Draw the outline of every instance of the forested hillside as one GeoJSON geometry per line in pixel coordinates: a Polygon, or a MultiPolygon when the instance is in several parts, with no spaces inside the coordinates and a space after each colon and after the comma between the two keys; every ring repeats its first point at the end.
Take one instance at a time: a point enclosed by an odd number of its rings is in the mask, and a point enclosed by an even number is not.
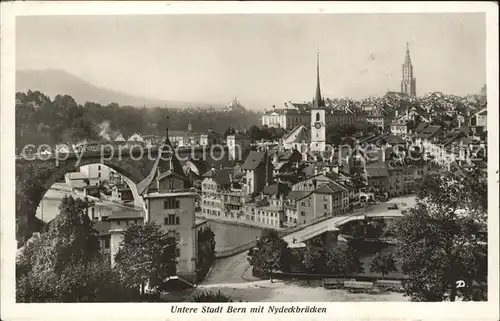
{"type": "Polygon", "coordinates": [[[213,108],[190,108],[180,109],[156,107],[147,108],[145,107],[139,108],[128,106],[120,106],[115,103],[104,105],[88,102],[83,105],[78,104],[70,95],[58,95],[53,99],[38,91],[29,91],[25,93],[17,92],[16,97],[16,148],[29,144],[45,144],[54,145],[58,143],[68,142],[73,143],[86,139],[98,140],[102,138],[103,131],[110,135],[120,133],[127,137],[135,133],[161,135],[166,127],[173,130],[187,130],[189,124],[191,124],[193,132],[205,132],[210,129],[223,134],[229,126],[243,129],[259,123],[259,114],[244,108],[236,108],[232,110],[217,110],[213,108]]]}

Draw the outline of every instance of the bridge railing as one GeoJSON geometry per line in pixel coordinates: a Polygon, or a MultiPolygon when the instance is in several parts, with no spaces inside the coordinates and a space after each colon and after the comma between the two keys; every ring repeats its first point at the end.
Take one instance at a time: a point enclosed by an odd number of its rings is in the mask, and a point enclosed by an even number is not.
{"type": "Polygon", "coordinates": [[[232,249],[220,251],[216,251],[216,257],[218,258],[222,258],[234,255],[248,250],[256,246],[257,240],[253,240],[249,242],[241,245],[232,249]]]}

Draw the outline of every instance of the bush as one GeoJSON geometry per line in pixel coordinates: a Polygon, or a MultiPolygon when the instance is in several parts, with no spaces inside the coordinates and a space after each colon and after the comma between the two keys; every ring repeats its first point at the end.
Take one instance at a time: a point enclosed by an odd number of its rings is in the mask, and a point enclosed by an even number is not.
{"type": "Polygon", "coordinates": [[[210,291],[206,292],[202,292],[197,294],[193,297],[192,302],[232,302],[232,299],[219,291],[217,293],[210,291]]]}

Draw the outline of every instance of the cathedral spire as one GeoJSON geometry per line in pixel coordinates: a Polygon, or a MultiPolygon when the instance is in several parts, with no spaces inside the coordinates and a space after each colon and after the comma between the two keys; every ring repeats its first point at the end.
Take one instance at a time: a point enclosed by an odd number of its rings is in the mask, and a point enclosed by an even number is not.
{"type": "Polygon", "coordinates": [[[324,103],[322,98],[321,95],[320,85],[319,66],[319,49],[317,52],[317,84],[315,97],[313,103],[313,107],[315,108],[319,108],[324,107],[324,103]]]}
{"type": "Polygon", "coordinates": [[[407,47],[406,49],[405,64],[407,65],[411,65],[411,59],[410,55],[409,42],[406,43],[407,47]]]}
{"type": "Polygon", "coordinates": [[[407,41],[406,46],[406,54],[404,63],[402,66],[402,75],[401,88],[401,92],[407,94],[408,96],[413,98],[416,97],[416,80],[414,76],[413,66],[411,60],[410,55],[409,44],[407,41]]]}

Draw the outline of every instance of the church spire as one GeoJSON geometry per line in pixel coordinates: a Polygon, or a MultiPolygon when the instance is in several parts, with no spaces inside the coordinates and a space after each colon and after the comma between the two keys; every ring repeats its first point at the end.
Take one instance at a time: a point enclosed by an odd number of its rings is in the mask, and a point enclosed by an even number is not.
{"type": "Polygon", "coordinates": [[[405,65],[411,65],[411,60],[410,53],[409,44],[407,41],[406,46],[407,44],[406,52],[405,61],[405,65]]]}
{"type": "Polygon", "coordinates": [[[317,52],[317,84],[315,97],[313,103],[313,107],[316,108],[320,108],[324,107],[324,102],[321,96],[320,84],[319,67],[319,49],[317,52]]]}
{"type": "Polygon", "coordinates": [[[407,41],[406,46],[406,54],[404,63],[402,66],[402,75],[401,88],[401,92],[407,94],[408,96],[413,98],[416,97],[416,80],[414,76],[413,70],[413,66],[411,61],[410,54],[409,44],[407,41]]]}

